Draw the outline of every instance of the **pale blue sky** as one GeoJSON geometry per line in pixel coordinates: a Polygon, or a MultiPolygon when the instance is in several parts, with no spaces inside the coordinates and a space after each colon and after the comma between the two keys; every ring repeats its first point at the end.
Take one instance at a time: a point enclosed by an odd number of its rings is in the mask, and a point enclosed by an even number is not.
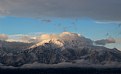
{"type": "Polygon", "coordinates": [[[3,34],[24,34],[40,32],[45,33],[60,33],[64,31],[66,31],[78,33],[92,39],[101,39],[109,37],[121,37],[121,35],[119,33],[121,32],[120,28],[121,29],[117,23],[97,23],[97,21],[92,19],[86,18],[77,19],[61,18],[57,18],[41,19],[28,18],[12,17],[2,17],[4,18],[0,18],[0,33],[3,34]],[[49,23],[48,21],[49,19],[49,23]],[[107,34],[108,32],[108,36],[107,34]]]}

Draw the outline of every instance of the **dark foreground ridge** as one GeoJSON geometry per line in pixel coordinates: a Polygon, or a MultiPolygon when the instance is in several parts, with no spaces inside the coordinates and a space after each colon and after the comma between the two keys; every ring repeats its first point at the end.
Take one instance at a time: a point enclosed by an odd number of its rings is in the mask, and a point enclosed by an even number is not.
{"type": "Polygon", "coordinates": [[[121,68],[44,68],[42,69],[0,69],[0,74],[121,74],[121,68]]]}

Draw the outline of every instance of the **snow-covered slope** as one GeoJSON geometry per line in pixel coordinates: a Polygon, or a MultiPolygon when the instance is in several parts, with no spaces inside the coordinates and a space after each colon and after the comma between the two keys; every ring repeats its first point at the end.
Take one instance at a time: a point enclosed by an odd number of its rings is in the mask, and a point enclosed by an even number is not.
{"type": "Polygon", "coordinates": [[[36,44],[31,46],[31,47],[28,48],[30,49],[35,48],[39,46],[44,46],[49,48],[50,47],[49,44],[51,44],[51,47],[54,48],[60,48],[64,47],[64,42],[62,40],[56,39],[47,39],[49,40],[44,40],[36,44]]]}
{"type": "Polygon", "coordinates": [[[68,32],[64,32],[62,33],[58,36],[50,38],[50,37],[46,39],[45,39],[38,43],[28,48],[30,49],[40,46],[49,44],[53,44],[53,48],[56,47],[60,47],[64,49],[69,48],[73,49],[77,48],[81,48],[85,46],[92,45],[93,43],[91,40],[82,36],[77,35],[79,34],[68,32]]]}
{"type": "Polygon", "coordinates": [[[4,65],[11,66],[21,66],[25,64],[31,64],[35,62],[43,64],[58,64],[64,62],[73,64],[84,65],[108,65],[121,64],[121,51],[117,50],[116,48],[112,49],[106,48],[107,47],[98,46],[94,46],[91,40],[82,36],[79,36],[78,34],[67,32],[65,32],[61,34],[53,38],[54,37],[49,37],[49,36],[45,38],[41,41],[36,44],[34,44],[28,48],[24,50],[21,50],[19,53],[17,49],[16,49],[15,53],[7,51],[6,52],[6,48],[0,48],[0,63],[4,65]]]}

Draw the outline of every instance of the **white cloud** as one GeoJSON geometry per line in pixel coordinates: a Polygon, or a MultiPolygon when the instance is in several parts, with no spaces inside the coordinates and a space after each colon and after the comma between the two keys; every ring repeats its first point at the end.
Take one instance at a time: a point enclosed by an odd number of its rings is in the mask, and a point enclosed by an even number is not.
{"type": "Polygon", "coordinates": [[[18,42],[31,43],[36,43],[36,36],[32,36],[27,34],[16,34],[14,35],[9,35],[9,38],[5,41],[12,42],[18,42]]]}
{"type": "Polygon", "coordinates": [[[4,34],[0,34],[0,40],[7,40],[8,39],[8,35],[4,34]]]}
{"type": "Polygon", "coordinates": [[[37,38],[41,41],[42,40],[55,39],[59,38],[59,36],[55,34],[43,34],[39,37],[37,38]]]}
{"type": "MultiPolygon", "coordinates": [[[[92,40],[89,39],[79,35],[79,34],[68,32],[62,32],[64,33],[56,34],[43,34],[38,37],[37,36],[37,41],[41,43],[37,44],[37,45],[41,44],[40,45],[44,43],[42,42],[48,42],[50,40],[54,40],[58,42],[58,40],[61,42],[59,42],[62,46],[63,44],[65,48],[71,48],[71,49],[75,47],[78,47],[88,45],[92,45],[93,44],[92,40]]],[[[34,47],[33,45],[32,47],[34,47]]]]}
{"type": "Polygon", "coordinates": [[[96,21],[96,23],[101,24],[121,24],[121,21],[96,21]]]}

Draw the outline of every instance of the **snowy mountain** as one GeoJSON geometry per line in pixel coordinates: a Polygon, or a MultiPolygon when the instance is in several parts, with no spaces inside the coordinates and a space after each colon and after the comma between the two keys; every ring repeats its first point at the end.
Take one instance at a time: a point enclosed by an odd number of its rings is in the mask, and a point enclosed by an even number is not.
{"type": "MultiPolygon", "coordinates": [[[[52,42],[48,43],[46,46],[46,43],[43,44],[34,48],[29,49],[29,54],[30,52],[32,53],[36,53],[37,56],[38,54],[39,58],[40,56],[44,56],[43,59],[46,60],[53,61],[54,64],[54,60],[52,59],[56,59],[59,58],[58,60],[60,61],[56,61],[57,63],[64,62],[69,62],[76,63],[77,61],[75,60],[79,60],[78,61],[78,64],[80,59],[80,63],[95,64],[100,64],[102,65],[114,63],[120,63],[121,61],[121,52],[115,48],[113,49],[109,49],[105,47],[97,46],[85,46],[81,48],[79,48],[81,47],[77,48],[73,49],[75,48],[70,49],[70,48],[63,47],[64,48],[63,51],[61,46],[60,48],[56,47],[53,48],[53,44],[55,43],[50,43],[52,42]],[[45,59],[45,56],[49,58],[45,59]],[[55,57],[50,57],[50,56],[54,56],[55,57]]],[[[41,63],[45,63],[47,62],[38,62],[41,63]]],[[[50,62],[49,62],[46,64],[50,64],[50,62]]],[[[42,59],[38,59],[40,60],[42,59]]]]}
{"type": "Polygon", "coordinates": [[[102,46],[97,46],[93,45],[93,41],[92,41],[89,39],[74,33],[64,32],[58,37],[50,38],[45,39],[37,43],[32,45],[33,44],[25,44],[28,46],[23,45],[24,49],[23,51],[22,46],[20,46],[21,48],[19,52],[18,53],[18,49],[14,49],[14,52],[12,52],[8,49],[11,47],[6,47],[0,48],[0,63],[3,65],[8,66],[12,66],[19,67],[26,64],[32,64],[36,62],[36,63],[43,64],[49,64],[49,65],[62,63],[65,62],[74,65],[72,64],[77,64],[81,66],[84,65],[88,66],[91,65],[102,65],[100,66],[109,65],[113,65],[117,66],[117,64],[121,64],[121,51],[117,50],[116,48],[112,49],[107,48],[102,46]],[[8,50],[10,51],[7,51],[8,50]]]}
{"type": "Polygon", "coordinates": [[[57,39],[47,39],[49,40],[45,40],[34,45],[28,48],[30,49],[35,48],[39,46],[45,46],[48,50],[51,46],[51,48],[60,48],[64,47],[64,44],[61,40],[57,39]],[[48,45],[51,44],[50,46],[48,45]]]}

